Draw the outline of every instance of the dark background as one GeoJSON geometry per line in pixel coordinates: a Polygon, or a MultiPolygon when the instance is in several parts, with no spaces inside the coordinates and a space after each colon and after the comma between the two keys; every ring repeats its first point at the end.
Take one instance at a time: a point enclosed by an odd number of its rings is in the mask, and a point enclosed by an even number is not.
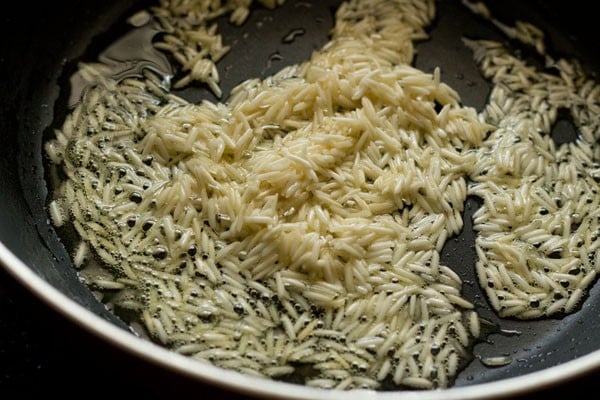
{"type": "MultiPolygon", "coordinates": [[[[20,395],[54,395],[77,394],[83,397],[112,396],[125,393],[140,398],[173,398],[177,395],[198,398],[246,398],[240,395],[200,384],[142,361],[109,345],[71,322],[36,298],[0,267],[0,399],[16,398],[20,395]]],[[[539,6],[540,12],[570,38],[578,38],[573,42],[577,49],[584,50],[590,46],[595,50],[597,45],[594,41],[597,35],[587,36],[586,32],[598,32],[590,28],[596,14],[592,11],[582,13],[580,8],[585,6],[584,1],[528,1],[539,6]]],[[[555,386],[521,396],[514,399],[563,398],[586,392],[592,393],[600,379],[600,370],[555,386]]],[[[9,45],[12,52],[19,48],[20,40],[0,26],[0,50],[9,45]]],[[[0,90],[10,85],[11,76],[17,76],[21,71],[6,71],[0,68],[0,90]]],[[[263,65],[258,73],[272,73],[280,67],[275,59],[274,64],[263,65]]],[[[597,67],[599,55],[597,51],[587,52],[587,61],[597,67]]],[[[13,117],[7,109],[0,107],[0,118],[9,119],[13,117]]],[[[16,5],[21,12],[26,12],[29,6],[22,2],[16,5]]],[[[0,22],[7,22],[11,17],[6,14],[0,18],[0,22]]],[[[307,43],[307,49],[317,47],[319,43],[307,43]]],[[[0,52],[0,67],[4,60],[5,52],[0,52]]],[[[37,26],[31,26],[29,30],[35,34],[37,26]]],[[[284,59],[291,60],[291,54],[284,54],[284,59]]],[[[427,50],[425,45],[420,54],[425,54],[427,50]]],[[[38,17],[45,11],[37,9],[38,17]]],[[[417,64],[424,62],[417,57],[417,64]]],[[[268,54],[259,56],[268,59],[268,54]]],[[[11,101],[3,101],[3,106],[11,101]]],[[[472,105],[477,106],[475,98],[472,105]]],[[[420,68],[427,69],[422,63],[420,68]]]]}

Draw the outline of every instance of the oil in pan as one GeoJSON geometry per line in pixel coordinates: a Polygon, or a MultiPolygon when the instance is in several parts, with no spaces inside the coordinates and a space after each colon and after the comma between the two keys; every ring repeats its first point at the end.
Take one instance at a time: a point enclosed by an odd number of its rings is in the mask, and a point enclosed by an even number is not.
{"type": "Polygon", "coordinates": [[[181,12],[177,7],[148,9],[130,21],[139,35],[122,37],[94,63],[79,70],[79,82],[68,103],[73,107],[46,148],[50,160],[64,169],[50,168],[55,194],[49,204],[55,225],[73,239],[71,252],[82,277],[106,304],[130,322],[138,333],[187,355],[209,360],[226,368],[319,387],[396,389],[459,386],[517,375],[556,354],[555,338],[563,325],[576,323],[577,315],[547,320],[576,311],[595,278],[596,132],[597,87],[575,63],[547,54],[543,32],[529,22],[504,23],[494,18],[481,3],[430,3],[399,1],[344,4],[332,15],[334,3],[288,2],[272,10],[231,8],[228,15],[245,23],[235,28],[222,16],[215,28],[196,23],[207,10],[187,10],[188,19],[179,26],[169,19],[181,12]],[[130,38],[144,53],[140,60],[120,59],[119,46],[131,46],[130,38]],[[295,98],[284,105],[267,101],[279,91],[295,98]],[[252,212],[234,206],[247,199],[257,208],[252,212]],[[386,25],[390,11],[401,28],[386,25]],[[185,52],[186,40],[196,40],[194,51],[185,52]],[[295,13],[294,25],[277,13],[295,13]],[[563,117],[561,139],[557,141],[558,117],[563,117]],[[294,170],[294,180],[281,181],[288,170],[294,170]],[[365,29],[372,36],[353,42],[365,29]],[[282,68],[311,58],[311,64],[282,68]],[[231,128],[243,113],[242,128],[231,128]],[[73,182],[62,186],[63,173],[73,182]]]}

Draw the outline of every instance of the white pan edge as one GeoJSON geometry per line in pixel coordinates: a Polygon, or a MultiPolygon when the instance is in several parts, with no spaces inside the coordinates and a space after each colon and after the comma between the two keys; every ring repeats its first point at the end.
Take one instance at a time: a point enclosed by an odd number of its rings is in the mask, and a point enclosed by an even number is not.
{"type": "MultiPolygon", "coordinates": [[[[244,375],[236,372],[227,370],[183,356],[137,336],[107,321],[79,304],[48,283],[28,267],[0,241],[0,263],[14,278],[34,295],[77,325],[110,344],[139,358],[176,373],[198,380],[199,384],[209,384],[242,394],[278,399],[328,400],[339,399],[340,391],[318,389],[244,375]]],[[[600,368],[600,349],[591,353],[565,363],[521,376],[492,382],[440,390],[418,391],[384,392],[357,390],[343,392],[344,400],[454,400],[487,399],[523,394],[562,382],[600,368]]]]}

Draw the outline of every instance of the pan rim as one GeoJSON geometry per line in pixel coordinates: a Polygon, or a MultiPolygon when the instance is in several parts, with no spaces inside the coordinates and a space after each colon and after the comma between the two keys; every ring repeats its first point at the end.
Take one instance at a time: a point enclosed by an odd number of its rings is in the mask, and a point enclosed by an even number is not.
{"type": "MultiPolygon", "coordinates": [[[[248,395],[282,399],[327,400],[337,398],[339,391],[321,389],[249,376],[185,357],[131,333],[107,321],[81,305],[42,278],[0,242],[0,265],[23,286],[43,302],[76,325],[109,344],[142,360],[205,384],[209,384],[248,395]]],[[[561,364],[523,375],[491,382],[431,391],[402,391],[402,399],[435,400],[483,399],[522,394],[561,383],[567,380],[600,368],[600,349],[561,364]]],[[[384,400],[395,398],[399,392],[392,392],[355,390],[344,392],[344,399],[349,400],[369,399],[384,400]]]]}

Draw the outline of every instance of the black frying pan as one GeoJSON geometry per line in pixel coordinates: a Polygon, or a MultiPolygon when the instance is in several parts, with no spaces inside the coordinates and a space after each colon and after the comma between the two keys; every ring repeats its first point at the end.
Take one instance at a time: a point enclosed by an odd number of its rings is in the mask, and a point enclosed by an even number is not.
{"type": "MultiPolygon", "coordinates": [[[[63,337],[51,330],[54,323],[69,338],[61,346],[77,348],[70,355],[77,364],[85,362],[92,372],[72,370],[71,375],[90,384],[100,378],[115,379],[105,368],[116,370],[116,380],[156,388],[156,381],[164,380],[159,387],[171,391],[175,383],[180,388],[223,394],[212,386],[230,386],[231,390],[248,394],[304,396],[301,388],[263,386],[243,378],[228,383],[218,371],[182,372],[187,367],[150,345],[141,344],[128,333],[125,325],[106,310],[77,278],[64,246],[49,223],[44,206],[47,194],[42,143],[54,124],[66,115],[70,88],[67,79],[75,70],[77,60],[91,61],[123,32],[122,20],[145,3],[133,0],[114,2],[61,0],[39,4],[16,4],[17,12],[1,16],[2,40],[0,58],[0,205],[0,259],[10,274],[0,274],[0,319],[13,319],[5,325],[20,330],[21,324],[28,329],[39,350],[60,366],[69,365],[56,350],[49,350],[45,345],[63,337]],[[32,321],[15,309],[31,311],[40,321],[32,321]],[[99,346],[102,350],[91,351],[89,360],[85,353],[99,346]],[[26,290],[14,286],[14,277],[26,290]],[[30,292],[43,302],[29,299],[30,292]]],[[[488,368],[476,359],[457,377],[454,388],[440,397],[440,392],[419,392],[418,396],[440,398],[503,396],[532,393],[553,383],[560,383],[566,393],[578,384],[593,381],[600,372],[600,287],[595,285],[579,312],[563,318],[534,321],[519,321],[498,318],[492,311],[477,283],[473,267],[475,256],[469,215],[479,206],[472,198],[467,202],[464,231],[460,236],[449,241],[443,252],[443,260],[462,276],[464,295],[478,306],[478,312],[491,323],[494,332],[475,347],[474,354],[481,357],[508,354],[514,362],[502,368],[488,368]]],[[[224,19],[220,24],[225,41],[232,44],[232,51],[219,63],[224,93],[244,79],[272,74],[285,65],[302,61],[315,49],[325,44],[337,1],[289,1],[274,12],[257,8],[241,28],[233,28],[224,19]],[[291,32],[300,28],[291,43],[283,39],[291,32]]],[[[431,29],[432,39],[417,46],[416,66],[428,72],[440,65],[443,79],[460,93],[465,104],[481,110],[490,87],[481,77],[469,51],[460,41],[462,35],[504,40],[494,28],[469,14],[457,1],[440,1],[438,5],[438,17],[431,29]]],[[[497,18],[510,22],[518,18],[534,23],[546,31],[552,54],[578,57],[592,74],[600,70],[600,60],[596,48],[594,31],[589,24],[594,12],[585,10],[583,1],[504,1],[489,4],[497,18]]],[[[565,120],[552,131],[556,140],[569,140],[577,133],[570,122],[565,120]]],[[[195,87],[179,94],[193,102],[204,98],[215,100],[207,90],[195,87]]],[[[11,362],[0,351],[0,373],[11,362]]],[[[69,371],[44,376],[69,380],[69,371]]]]}

